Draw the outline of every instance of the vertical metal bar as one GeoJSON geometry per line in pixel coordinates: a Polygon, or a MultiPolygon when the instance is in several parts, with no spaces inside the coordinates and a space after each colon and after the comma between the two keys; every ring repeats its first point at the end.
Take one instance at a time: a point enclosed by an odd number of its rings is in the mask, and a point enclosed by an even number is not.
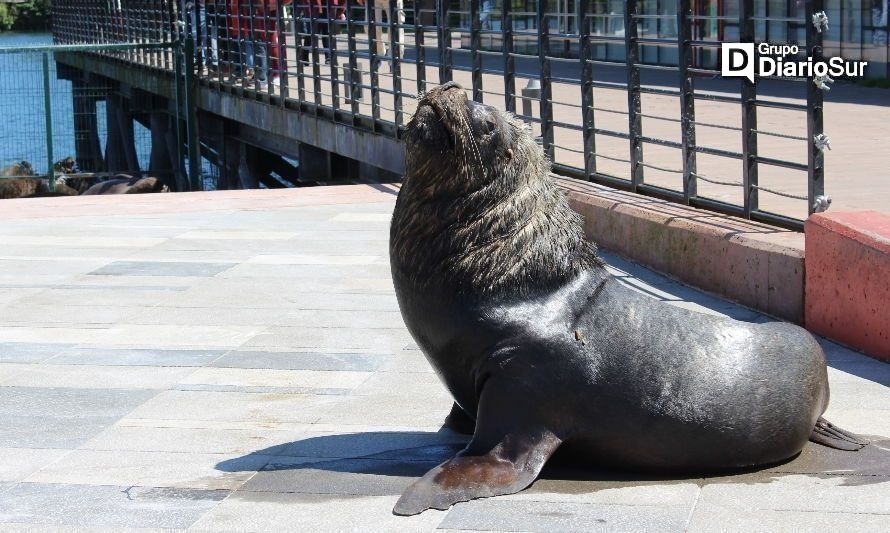
{"type": "Polygon", "coordinates": [[[346,17],[348,45],[349,85],[351,122],[353,126],[358,125],[358,118],[360,111],[358,98],[361,90],[358,83],[356,74],[359,72],[357,65],[357,53],[355,24],[352,16],[355,3],[355,0],[346,0],[347,18],[346,17]]]}
{"type": "Polygon", "coordinates": [[[393,90],[393,98],[396,130],[395,134],[398,138],[398,130],[404,121],[403,98],[401,72],[401,44],[397,38],[402,32],[399,11],[396,0],[390,0],[389,4],[388,15],[391,67],[393,90]]]}
{"type": "Polygon", "coordinates": [[[369,49],[370,65],[371,103],[372,109],[373,127],[374,131],[377,131],[380,118],[379,70],[380,60],[377,50],[377,33],[376,8],[374,0],[367,0],[366,4],[368,12],[367,18],[368,24],[367,32],[369,49]]]}
{"type": "Polygon", "coordinates": [[[328,61],[330,73],[330,79],[332,106],[336,111],[339,107],[339,76],[337,52],[337,45],[335,19],[335,8],[330,0],[327,0],[327,9],[328,47],[328,61]]]}
{"type": "Polygon", "coordinates": [[[310,15],[311,54],[312,58],[313,92],[316,114],[321,103],[321,99],[320,60],[318,42],[319,37],[318,30],[318,15],[315,11],[315,7],[310,3],[309,11],[310,15]]]}
{"type": "MultiPolygon", "coordinates": [[[[824,153],[816,147],[814,139],[824,131],[823,118],[823,92],[809,79],[806,84],[807,90],[807,132],[808,154],[808,214],[812,214],[815,210],[815,198],[824,195],[824,153]]],[[[808,53],[812,58],[814,63],[823,60],[823,44],[824,32],[818,32],[811,22],[814,14],[824,10],[824,0],[807,0],[804,14],[806,33],[806,44],[808,53]]]]}
{"type": "Polygon", "coordinates": [[[593,77],[592,53],[591,44],[590,21],[588,15],[590,0],[578,0],[578,19],[580,37],[579,44],[579,54],[581,65],[581,92],[582,114],[582,131],[584,151],[584,167],[586,179],[590,180],[596,171],[595,116],[594,112],[593,77]]]}
{"type": "Polygon", "coordinates": [[[311,50],[311,41],[315,37],[305,35],[304,7],[310,11],[310,19],[312,6],[308,4],[309,0],[296,0],[294,11],[294,31],[296,52],[297,78],[297,85],[298,99],[302,105],[306,98],[305,86],[304,57],[308,58],[311,50]],[[310,38],[310,50],[305,50],[304,45],[306,38],[310,38]]]}
{"type": "Polygon", "coordinates": [[[448,24],[449,20],[449,0],[437,0],[437,14],[439,46],[439,83],[442,84],[453,80],[452,69],[451,32],[448,24]]]}
{"type": "Polygon", "coordinates": [[[48,185],[51,192],[55,190],[55,185],[56,181],[54,172],[53,135],[52,104],[51,87],[49,57],[50,52],[43,52],[42,59],[44,101],[46,140],[47,166],[48,185]]]}
{"type": "Polygon", "coordinates": [[[542,142],[544,151],[552,161],[554,156],[554,141],[551,76],[551,64],[548,56],[549,50],[549,27],[546,6],[547,8],[547,0],[538,0],[537,7],[538,53],[541,89],[540,98],[540,109],[542,142]]]}
{"type": "Polygon", "coordinates": [[[640,138],[642,134],[642,127],[639,60],[637,21],[638,0],[626,0],[624,16],[626,55],[629,143],[631,183],[633,192],[642,183],[644,178],[642,162],[643,158],[643,144],[640,138]]]}
{"type": "MultiPolygon", "coordinates": [[[[757,147],[757,99],[756,86],[744,78],[740,78],[741,88],[742,122],[742,158],[743,204],[745,218],[750,218],[751,212],[759,209],[757,147]]],[[[739,26],[741,42],[754,42],[755,27],[753,18],[754,14],[754,0],[740,0],[739,26]]]]}
{"type": "Polygon", "coordinates": [[[483,102],[482,83],[482,59],[479,51],[481,47],[481,22],[479,18],[480,4],[480,0],[470,0],[470,22],[471,40],[470,44],[471,52],[472,97],[475,102],[483,102]]]}
{"type": "Polygon", "coordinates": [[[421,2],[418,0],[414,2],[414,17],[415,31],[414,35],[415,41],[416,67],[416,76],[417,90],[418,94],[426,92],[426,72],[425,49],[425,33],[422,17],[426,16],[421,8],[421,2]]]}
{"type": "Polygon", "coordinates": [[[195,191],[203,190],[201,175],[201,166],[199,140],[199,134],[197,128],[197,106],[195,101],[196,91],[196,78],[194,66],[194,55],[195,43],[191,33],[187,33],[185,40],[185,104],[184,115],[186,122],[186,128],[188,147],[188,173],[190,185],[190,190],[195,191]]]}
{"type": "Polygon", "coordinates": [[[289,97],[289,74],[287,66],[287,50],[285,38],[285,34],[284,6],[282,0],[276,0],[276,26],[275,31],[277,39],[278,57],[278,67],[277,72],[273,74],[273,80],[276,73],[279,75],[279,88],[281,99],[280,105],[284,108],[286,99],[289,97]]]}
{"type": "Polygon", "coordinates": [[[504,82],[505,108],[508,112],[515,114],[516,110],[515,89],[515,66],[513,32],[513,19],[511,10],[507,4],[511,0],[503,0],[502,15],[502,32],[504,68],[504,82]]]}
{"type": "Polygon", "coordinates": [[[680,78],[681,131],[683,166],[683,188],[684,198],[687,204],[693,198],[697,196],[697,182],[696,175],[697,169],[696,152],[695,101],[693,77],[687,68],[692,64],[691,29],[691,0],[679,0],[677,18],[678,42],[678,70],[680,78]]]}

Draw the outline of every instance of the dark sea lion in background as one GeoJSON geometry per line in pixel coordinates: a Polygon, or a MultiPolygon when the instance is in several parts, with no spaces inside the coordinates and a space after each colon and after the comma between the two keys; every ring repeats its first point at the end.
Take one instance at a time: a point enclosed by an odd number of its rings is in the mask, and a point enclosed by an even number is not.
{"type": "Polygon", "coordinates": [[[82,195],[126,194],[156,193],[169,192],[169,188],[163,184],[160,180],[154,177],[134,177],[123,175],[121,176],[97,183],[82,193],[82,195]]]}
{"type": "Polygon", "coordinates": [[[55,191],[50,191],[47,179],[40,179],[28,178],[24,176],[38,176],[28,161],[23,161],[0,169],[0,176],[23,176],[15,178],[0,178],[0,199],[9,199],[56,196],[68,196],[77,195],[78,191],[72,189],[62,184],[57,184],[55,191]]]}
{"type": "Polygon", "coordinates": [[[474,427],[468,447],[409,486],[396,505],[393,513],[409,515],[475,498],[515,493],[530,485],[557,448],[611,466],[655,472],[694,472],[723,471],[777,463],[797,455],[808,439],[841,449],[860,449],[863,444],[855,436],[835,428],[821,418],[829,399],[825,355],[813,336],[799,326],[783,323],[753,324],[694,312],[651,299],[625,286],[608,274],[593,245],[584,240],[580,216],[569,209],[565,196],[548,176],[550,165],[526,124],[493,108],[469,101],[459,84],[448,83],[424,95],[407,129],[407,171],[392,218],[390,249],[392,273],[402,315],[411,334],[455,399],[456,405],[449,418],[474,427]]]}

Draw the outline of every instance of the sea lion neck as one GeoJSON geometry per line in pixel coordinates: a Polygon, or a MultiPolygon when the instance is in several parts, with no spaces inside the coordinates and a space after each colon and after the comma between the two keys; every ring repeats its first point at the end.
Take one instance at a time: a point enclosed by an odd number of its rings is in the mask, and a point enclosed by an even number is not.
{"type": "Polygon", "coordinates": [[[589,269],[604,270],[593,245],[585,241],[580,217],[569,208],[565,197],[548,176],[512,176],[504,173],[485,186],[454,198],[446,190],[436,194],[422,176],[409,176],[401,189],[392,220],[390,248],[393,274],[420,288],[436,285],[446,291],[474,301],[504,301],[538,295],[551,291],[589,269]]]}

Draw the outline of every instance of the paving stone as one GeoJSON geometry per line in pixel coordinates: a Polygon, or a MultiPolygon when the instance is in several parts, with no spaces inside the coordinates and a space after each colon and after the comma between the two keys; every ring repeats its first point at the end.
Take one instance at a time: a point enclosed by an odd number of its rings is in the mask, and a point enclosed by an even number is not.
{"type": "Polygon", "coordinates": [[[325,352],[331,349],[354,351],[360,353],[391,353],[397,351],[410,339],[410,335],[401,329],[361,328],[319,328],[272,326],[241,345],[240,350],[258,350],[298,348],[307,348],[325,352]]]}
{"type": "Polygon", "coordinates": [[[0,494],[0,523],[7,523],[88,526],[108,528],[131,527],[186,528],[228,495],[229,491],[216,491],[124,486],[95,486],[31,483],[22,483],[12,487],[0,494]]]}
{"type": "Polygon", "coordinates": [[[391,511],[397,500],[397,496],[354,496],[342,495],[335,497],[326,494],[256,493],[240,491],[206,514],[191,527],[189,531],[201,531],[214,532],[224,530],[249,531],[350,531],[360,532],[375,531],[433,531],[441,521],[446,512],[433,510],[411,517],[394,516],[391,511]]]}
{"type": "Polygon", "coordinates": [[[699,504],[716,504],[739,510],[763,509],[808,512],[838,512],[890,515],[890,480],[885,476],[877,476],[872,479],[866,479],[862,476],[852,476],[774,475],[752,474],[721,478],[721,482],[712,481],[703,487],[699,499],[699,504]]]}
{"type": "Polygon", "coordinates": [[[389,264],[354,265],[276,265],[243,263],[221,274],[220,277],[227,278],[276,279],[312,279],[321,280],[335,278],[339,279],[352,276],[388,280],[392,276],[389,264]]]}
{"type": "Polygon", "coordinates": [[[139,309],[136,313],[129,316],[121,322],[136,325],[192,326],[218,326],[222,324],[236,326],[267,326],[281,320],[287,310],[277,309],[247,308],[230,307],[222,309],[207,307],[187,307],[157,306],[146,309],[139,309]]]}
{"type": "Polygon", "coordinates": [[[232,267],[233,263],[156,262],[138,261],[116,261],[91,272],[89,274],[109,276],[119,275],[132,276],[165,276],[188,277],[212,277],[232,267]]]}
{"type": "Polygon", "coordinates": [[[372,375],[368,372],[340,371],[293,370],[242,368],[205,368],[197,369],[179,382],[184,385],[195,384],[220,385],[230,385],[240,387],[258,386],[263,387],[304,387],[312,389],[356,389],[372,375]]]}
{"type": "Polygon", "coordinates": [[[34,387],[63,387],[93,389],[168,389],[194,372],[194,368],[160,367],[139,367],[83,365],[29,364],[0,364],[0,385],[5,386],[34,387]],[[13,367],[8,377],[3,377],[4,371],[9,367],[13,367]]]}
{"type": "Polygon", "coordinates": [[[143,307],[91,306],[73,306],[69,307],[44,305],[31,305],[26,302],[20,302],[0,309],[0,323],[15,326],[25,326],[35,324],[66,324],[71,325],[75,323],[83,325],[92,324],[108,325],[125,320],[141,312],[143,307]]]}
{"type": "Polygon", "coordinates": [[[0,235],[0,245],[25,245],[34,247],[39,246],[51,247],[55,249],[60,248],[144,248],[158,245],[166,240],[165,238],[112,237],[60,236],[38,235],[22,236],[0,235]]]}
{"type": "Polygon", "coordinates": [[[210,366],[226,368],[239,368],[289,370],[348,371],[362,371],[369,372],[378,369],[390,356],[375,354],[348,353],[288,352],[249,351],[233,350],[213,362],[210,366]]]}
{"type": "Polygon", "coordinates": [[[179,453],[148,451],[104,450],[78,449],[27,477],[28,482],[101,485],[144,486],[205,489],[209,490],[226,489],[231,490],[240,486],[270,460],[269,456],[254,454],[233,457],[229,454],[179,453]],[[229,466],[225,470],[216,466],[224,462],[229,466]]]}
{"type": "Polygon", "coordinates": [[[552,532],[601,531],[605,532],[626,531],[684,531],[691,506],[664,506],[585,504],[553,502],[511,501],[493,498],[461,503],[451,509],[440,524],[440,528],[467,529],[477,531],[531,531],[552,532]]]}
{"type": "Polygon", "coordinates": [[[65,327],[36,327],[32,325],[26,326],[0,326],[0,343],[6,344],[15,343],[28,343],[47,344],[53,342],[64,344],[72,344],[87,343],[93,341],[102,335],[108,329],[97,325],[93,329],[65,327]]]}
{"type": "Polygon", "coordinates": [[[340,459],[322,460],[311,458],[277,457],[269,462],[263,470],[252,477],[243,485],[242,490],[253,492],[285,492],[319,494],[379,496],[386,495],[393,496],[400,495],[411,483],[441,461],[425,462],[372,459],[340,459]]]}
{"type": "Polygon", "coordinates": [[[361,265],[380,264],[385,257],[378,255],[337,255],[305,254],[260,254],[248,261],[249,264],[277,265],[361,265]]]}
{"type": "Polygon", "coordinates": [[[174,367],[174,366],[189,367],[203,366],[212,362],[225,354],[228,350],[174,350],[152,349],[136,349],[97,347],[64,348],[52,361],[53,364],[86,365],[124,365],[174,367]]]}
{"type": "Polygon", "coordinates": [[[303,438],[306,430],[283,431],[266,428],[240,429],[171,427],[170,422],[158,421],[163,427],[144,427],[123,425],[133,421],[125,419],[106,429],[81,446],[80,449],[101,450],[109,451],[114,450],[203,454],[226,454],[230,456],[243,455],[260,452],[267,455],[275,455],[279,452],[283,453],[290,444],[303,438]]]}
{"type": "Polygon", "coordinates": [[[847,513],[829,513],[814,511],[771,510],[765,509],[741,509],[708,503],[701,503],[696,506],[687,530],[692,533],[718,532],[723,533],[738,532],[738,533],[787,531],[820,533],[853,531],[865,533],[887,533],[888,515],[847,513]]]}
{"type": "Polygon", "coordinates": [[[22,448],[2,447],[0,451],[0,455],[3,459],[0,463],[0,483],[21,481],[34,472],[43,467],[56,461],[71,451],[64,449],[42,448],[22,448]]]}
{"type": "Polygon", "coordinates": [[[59,388],[18,387],[2,386],[0,390],[0,418],[8,416],[57,417],[59,418],[118,417],[128,413],[158,392],[147,390],[97,389],[59,388]]]}
{"type": "Polygon", "coordinates": [[[332,396],[297,394],[188,391],[167,391],[159,394],[128,414],[128,418],[143,418],[159,420],[224,421],[242,421],[265,424],[273,429],[276,424],[289,422],[310,423],[317,421],[324,409],[330,406],[334,401],[332,396]]]}
{"type": "Polygon", "coordinates": [[[412,431],[363,431],[341,432],[349,426],[341,426],[331,431],[320,431],[316,429],[310,429],[299,439],[287,444],[279,449],[277,455],[293,457],[338,458],[365,458],[372,457],[395,460],[429,462],[440,462],[449,458],[466,445],[469,437],[446,431],[434,432],[412,431]]]}
{"type": "Polygon", "coordinates": [[[301,310],[300,310],[294,310],[286,313],[274,325],[288,326],[336,328],[404,329],[404,321],[399,311],[380,311],[373,313],[369,313],[362,311],[301,310]]]}
{"type": "Polygon", "coordinates": [[[85,341],[93,344],[110,346],[119,345],[148,345],[174,348],[182,346],[199,345],[213,346],[220,348],[233,348],[238,346],[252,338],[264,329],[262,326],[225,326],[219,325],[205,326],[146,325],[119,324],[104,330],[85,341]]]}
{"type": "Polygon", "coordinates": [[[0,362],[31,363],[35,363],[45,361],[66,350],[72,349],[73,344],[20,342],[18,343],[0,342],[0,362]]]}
{"type": "Polygon", "coordinates": [[[116,421],[118,417],[55,417],[47,415],[37,416],[26,416],[3,414],[0,423],[0,447],[43,448],[73,449],[95,436],[116,421]]]}

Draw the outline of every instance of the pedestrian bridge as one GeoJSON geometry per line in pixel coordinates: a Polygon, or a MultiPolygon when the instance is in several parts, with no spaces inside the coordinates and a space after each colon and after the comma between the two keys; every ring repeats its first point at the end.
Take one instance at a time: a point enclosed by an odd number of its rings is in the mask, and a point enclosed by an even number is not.
{"type": "MultiPolygon", "coordinates": [[[[152,0],[119,2],[61,0],[54,3],[54,41],[60,45],[96,45],[110,47],[55,55],[60,76],[84,87],[101,79],[108,89],[109,136],[128,132],[134,120],[152,131],[152,161],[167,161],[172,185],[178,189],[279,187],[331,180],[395,180],[404,172],[403,132],[422,91],[451,79],[464,85],[472,99],[521,115],[533,128],[558,174],[799,230],[808,213],[826,208],[822,91],[811,79],[763,79],[755,86],[738,78],[719,78],[719,41],[701,33],[702,23],[737,28],[741,40],[754,40],[769,19],[758,15],[756,2],[742,2],[737,18],[701,15],[685,0],[678,1],[678,13],[649,13],[644,2],[626,2],[623,13],[604,12],[596,2],[574,1],[570,10],[548,11],[547,2],[524,2],[522,9],[489,2],[416,2],[351,1],[322,10],[284,1],[184,3],[152,0]]],[[[782,24],[797,24],[805,53],[819,55],[823,32],[810,21],[819,4],[810,1],[799,19],[782,18],[782,24]]],[[[124,142],[110,142],[126,164],[133,136],[124,134],[124,142]]],[[[80,143],[77,157],[82,167],[97,156],[80,143]]]]}

